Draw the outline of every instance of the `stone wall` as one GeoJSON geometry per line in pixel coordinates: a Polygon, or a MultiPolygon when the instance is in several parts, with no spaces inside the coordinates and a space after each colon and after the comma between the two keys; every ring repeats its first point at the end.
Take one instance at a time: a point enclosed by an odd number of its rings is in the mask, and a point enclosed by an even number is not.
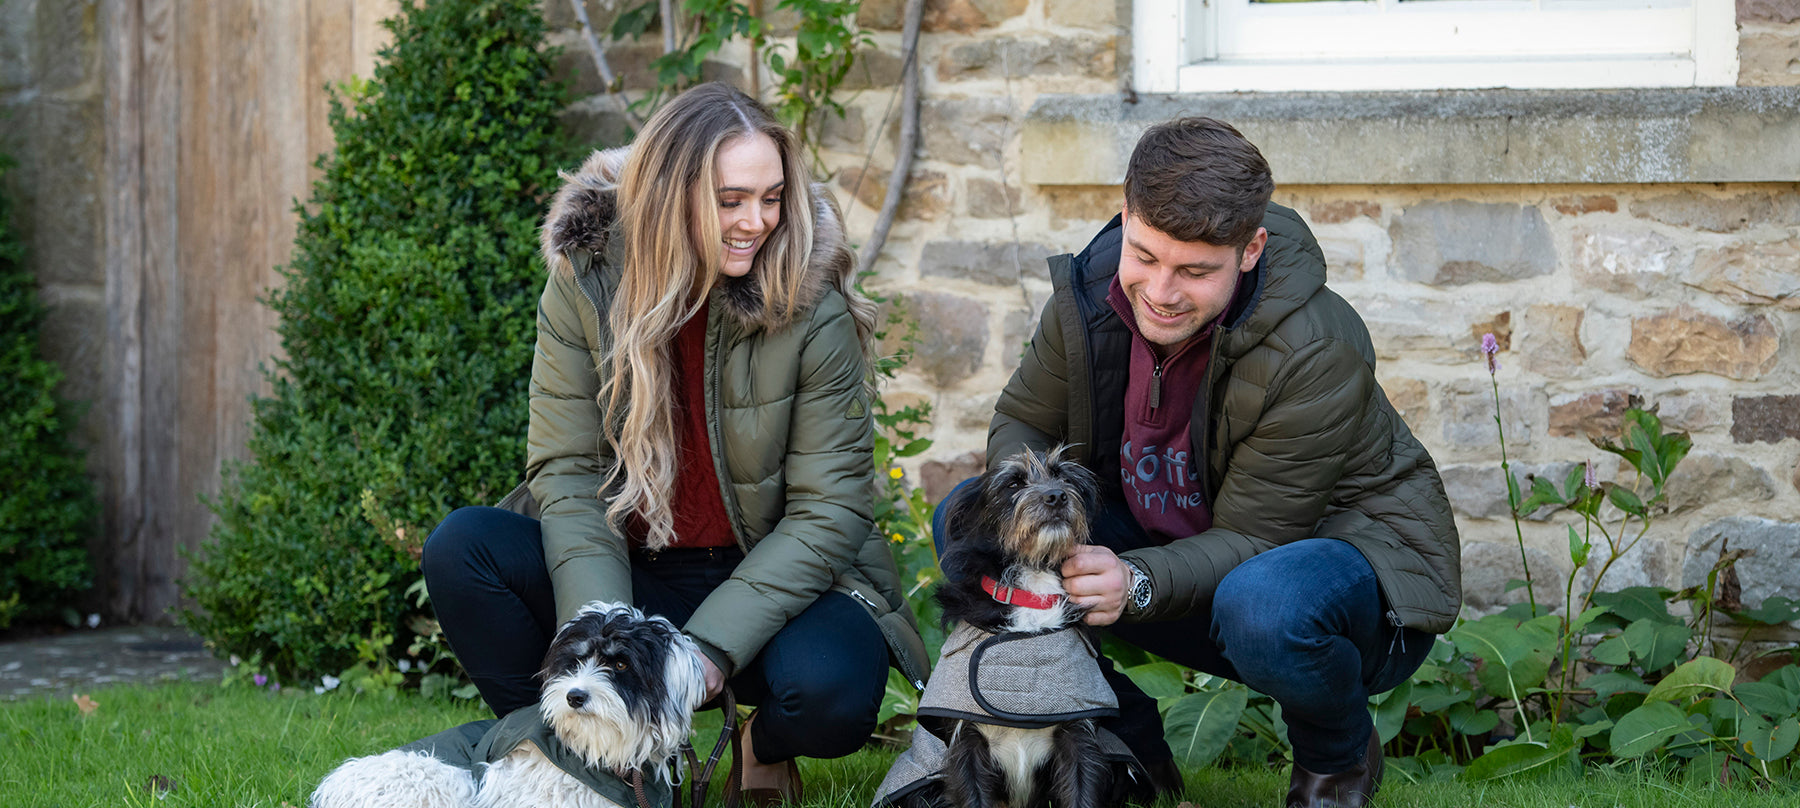
{"type": "MultiPolygon", "coordinates": [[[[1330,284],[1362,312],[1378,348],[1380,382],[1440,465],[1463,531],[1469,606],[1486,610],[1523,593],[1502,594],[1508,579],[1522,576],[1501,474],[1492,387],[1478,348],[1483,333],[1496,333],[1502,347],[1498,379],[1508,452],[1515,470],[1561,475],[1575,462],[1594,460],[1607,480],[1632,477],[1589,443],[1587,435],[1612,433],[1630,404],[1656,405],[1669,425],[1691,432],[1695,448],[1670,485],[1670,507],[1645,544],[1609,573],[1608,585],[1691,583],[1706,572],[1722,534],[1759,551],[1744,572],[1746,597],[1800,592],[1800,388],[1800,175],[1773,182],[1657,182],[1536,179],[1540,163],[1569,175],[1594,157],[1570,151],[1601,128],[1579,110],[1565,113],[1572,129],[1541,136],[1539,157],[1510,153],[1517,179],[1327,181],[1324,168],[1295,166],[1301,147],[1266,143],[1280,183],[1275,199],[1300,211],[1313,226],[1330,264],[1330,284]]],[[[920,44],[923,138],[900,215],[877,265],[875,286],[902,302],[920,323],[918,355],[887,393],[889,400],[932,404],[936,445],[910,472],[934,497],[977,470],[993,403],[1013,368],[1049,289],[1043,257],[1076,250],[1119,209],[1118,174],[1096,169],[1129,149],[1129,134],[1096,148],[1047,148],[1031,133],[1034,106],[1050,98],[1121,96],[1127,83],[1130,4],[1074,0],[929,0],[920,44]]],[[[857,66],[848,116],[825,129],[826,162],[855,236],[872,227],[893,161],[901,0],[868,0],[857,17],[877,45],[857,66]]],[[[1800,1],[1739,0],[1742,86],[1800,85],[1800,1]]],[[[1675,143],[1697,162],[1673,171],[1711,179],[1742,176],[1694,156],[1753,144],[1778,156],[1792,140],[1791,113],[1774,124],[1696,124],[1675,143]]],[[[1524,529],[1536,574],[1567,572],[1565,515],[1526,521],[1524,529]]],[[[1638,146],[1622,176],[1664,177],[1669,161],[1638,146]]],[[[1671,129],[1627,111],[1619,132],[1671,129]]],[[[1671,120],[1694,121],[1705,115],[1681,110],[1671,120]]],[[[575,108],[600,110],[593,98],[575,108]]]]}

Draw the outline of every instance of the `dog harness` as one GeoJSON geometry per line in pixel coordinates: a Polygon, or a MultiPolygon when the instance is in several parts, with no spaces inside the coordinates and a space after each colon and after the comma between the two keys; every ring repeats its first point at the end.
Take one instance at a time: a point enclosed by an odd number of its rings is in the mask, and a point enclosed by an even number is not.
{"type": "MultiPolygon", "coordinates": [[[[619,806],[637,806],[639,802],[633,786],[607,769],[587,766],[580,756],[563,744],[544,721],[536,705],[516,709],[504,718],[469,722],[401,747],[401,751],[426,752],[446,764],[468,770],[479,784],[489,765],[498,762],[512,752],[522,742],[531,742],[559,769],[619,806]]],[[[661,777],[646,773],[642,783],[646,802],[655,808],[667,808],[673,804],[673,787],[661,777]]]]}
{"type": "MultiPolygon", "coordinates": [[[[956,720],[1023,728],[1041,728],[1072,721],[1117,716],[1117,698],[1100,671],[1097,648],[1085,627],[1071,627],[1043,633],[990,633],[962,623],[946,639],[940,656],[920,700],[918,727],[913,731],[911,747],[897,758],[872,801],[874,808],[890,804],[943,776],[951,730],[956,720]]],[[[1128,748],[1113,734],[1103,729],[1096,730],[1106,757],[1116,762],[1135,762],[1128,748]]]]}

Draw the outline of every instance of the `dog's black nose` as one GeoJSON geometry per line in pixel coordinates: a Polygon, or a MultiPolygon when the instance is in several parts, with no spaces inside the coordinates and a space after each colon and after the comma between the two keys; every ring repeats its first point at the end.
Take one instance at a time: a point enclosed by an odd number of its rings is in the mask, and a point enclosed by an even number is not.
{"type": "Polygon", "coordinates": [[[568,691],[566,698],[569,707],[573,709],[579,709],[590,699],[584,690],[578,689],[568,691]]]}
{"type": "Polygon", "coordinates": [[[1043,493],[1043,505],[1050,507],[1059,507],[1064,504],[1067,497],[1063,491],[1059,490],[1054,490],[1043,493]]]}

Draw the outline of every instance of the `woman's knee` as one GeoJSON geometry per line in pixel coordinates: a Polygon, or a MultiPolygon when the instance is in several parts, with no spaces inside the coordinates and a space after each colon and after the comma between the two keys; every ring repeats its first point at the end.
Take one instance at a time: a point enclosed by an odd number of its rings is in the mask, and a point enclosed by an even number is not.
{"type": "Polygon", "coordinates": [[[443,578],[466,565],[469,558],[472,554],[482,532],[479,527],[482,517],[479,508],[465,507],[454,510],[439,523],[428,536],[422,548],[420,559],[421,567],[427,579],[443,578]]]}

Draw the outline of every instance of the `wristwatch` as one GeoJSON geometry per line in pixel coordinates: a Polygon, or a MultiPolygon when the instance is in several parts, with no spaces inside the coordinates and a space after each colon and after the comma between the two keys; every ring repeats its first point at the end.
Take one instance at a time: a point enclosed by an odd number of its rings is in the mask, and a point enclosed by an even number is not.
{"type": "Polygon", "coordinates": [[[1148,608],[1152,595],[1152,587],[1150,579],[1144,571],[1134,562],[1128,559],[1120,559],[1128,566],[1131,572],[1131,580],[1124,607],[1124,612],[1133,615],[1141,613],[1148,608]]]}

